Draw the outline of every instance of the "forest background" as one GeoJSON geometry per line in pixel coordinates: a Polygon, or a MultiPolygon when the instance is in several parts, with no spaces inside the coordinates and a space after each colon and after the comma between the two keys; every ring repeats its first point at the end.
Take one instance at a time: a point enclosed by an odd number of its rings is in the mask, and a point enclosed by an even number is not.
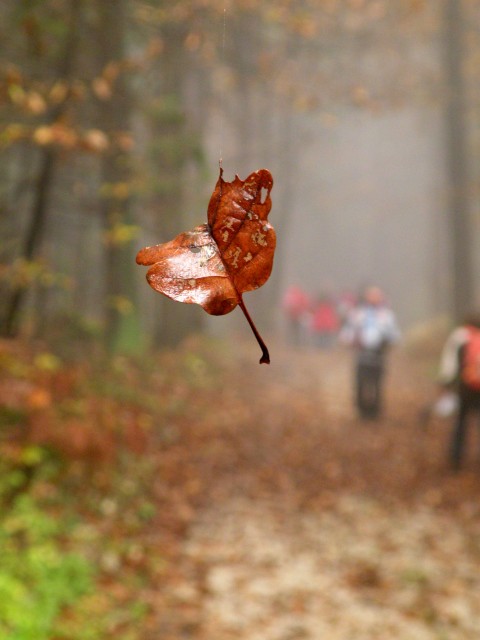
{"type": "Polygon", "coordinates": [[[132,640],[228,637],[269,640],[322,637],[468,639],[478,630],[479,480],[471,449],[463,473],[453,478],[445,469],[446,423],[418,426],[431,395],[439,350],[447,329],[480,301],[480,215],[478,177],[480,166],[480,0],[2,0],[0,12],[0,640],[132,640]],[[213,319],[196,306],[175,303],[151,291],[134,259],[137,251],[205,221],[208,201],[217,179],[220,156],[227,181],[265,166],[274,176],[271,219],[279,242],[271,280],[245,301],[271,348],[272,365],[259,368],[257,347],[240,313],[213,319]],[[282,341],[281,297],[288,286],[297,283],[313,294],[357,289],[367,282],[378,282],[399,317],[406,340],[395,356],[386,416],[377,430],[364,431],[351,413],[349,353],[291,348],[282,341]]]}
{"type": "Polygon", "coordinates": [[[193,331],[231,329],[230,323],[209,322],[203,311],[178,305],[148,292],[133,258],[139,247],[162,242],[203,220],[222,156],[226,179],[266,166],[275,176],[273,220],[279,239],[274,276],[252,303],[264,324],[277,331],[280,325],[278,303],[284,288],[296,281],[316,294],[328,288],[356,290],[370,280],[383,286],[406,328],[443,314],[457,319],[474,305],[478,296],[478,136],[479,3],[475,2],[382,1],[238,2],[52,2],[2,3],[2,61],[0,190],[2,334],[9,337],[23,331],[38,337],[71,331],[104,334],[111,348],[137,351],[144,344],[173,345],[193,331]]]}

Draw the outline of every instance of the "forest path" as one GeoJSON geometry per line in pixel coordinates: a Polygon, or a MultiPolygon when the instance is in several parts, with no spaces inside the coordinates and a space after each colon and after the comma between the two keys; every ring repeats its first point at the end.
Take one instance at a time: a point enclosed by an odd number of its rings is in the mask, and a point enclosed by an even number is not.
{"type": "Polygon", "coordinates": [[[255,355],[247,350],[237,370],[249,370],[240,385],[226,378],[216,410],[196,426],[204,443],[196,460],[207,497],[192,522],[182,548],[177,584],[171,595],[171,607],[182,620],[184,637],[206,640],[377,640],[472,640],[480,628],[480,511],[478,503],[480,480],[473,455],[462,474],[453,476],[443,461],[450,424],[438,421],[423,427],[417,417],[432,391],[423,363],[400,351],[392,356],[385,416],[377,423],[359,423],[350,404],[351,354],[341,351],[313,352],[277,349],[270,369],[254,369],[246,363],[255,355]]]}

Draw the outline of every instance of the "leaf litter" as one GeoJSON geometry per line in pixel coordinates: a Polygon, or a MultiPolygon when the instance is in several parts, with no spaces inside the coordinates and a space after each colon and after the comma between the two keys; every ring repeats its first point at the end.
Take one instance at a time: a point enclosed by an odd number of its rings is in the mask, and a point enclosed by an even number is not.
{"type": "MultiPolygon", "coordinates": [[[[189,606],[190,621],[195,620],[193,638],[268,640],[351,640],[412,640],[471,640],[480,626],[480,573],[480,510],[477,499],[480,477],[473,449],[462,474],[452,476],[444,461],[450,425],[442,420],[423,426],[418,417],[431,390],[426,366],[405,353],[396,354],[390,376],[386,416],[377,424],[358,423],[350,407],[350,358],[342,352],[301,354],[276,347],[281,358],[270,382],[253,375],[235,385],[233,371],[219,398],[215,415],[195,423],[208,445],[196,461],[205,484],[200,508],[187,531],[181,551],[184,573],[173,605],[189,606]]],[[[249,357],[247,348],[242,357],[244,367],[249,357]]]]}
{"type": "MultiPolygon", "coordinates": [[[[341,351],[319,352],[294,351],[276,343],[277,358],[269,371],[251,365],[253,345],[238,340],[228,346],[192,337],[180,349],[160,357],[139,367],[118,361],[112,369],[121,372],[122,388],[116,377],[100,392],[85,397],[85,384],[95,377],[85,364],[46,370],[18,364],[34,360],[29,353],[11,353],[13,347],[0,344],[2,367],[0,398],[28,421],[20,433],[41,435],[73,463],[64,480],[83,518],[76,535],[98,559],[103,600],[92,600],[89,606],[120,612],[130,606],[146,607],[142,621],[129,628],[132,638],[249,640],[336,639],[472,640],[480,624],[479,582],[480,528],[478,443],[475,431],[463,472],[453,476],[444,462],[450,427],[449,421],[419,422],[419,414],[433,392],[428,375],[433,361],[400,351],[394,354],[388,385],[386,416],[377,424],[358,423],[350,406],[351,355],[341,351]],[[126,449],[131,449],[131,463],[115,461],[115,450],[123,461],[126,449]],[[65,426],[78,440],[65,438],[65,426]],[[85,458],[85,476],[77,470],[85,458]]],[[[3,439],[3,454],[16,444],[3,439]]],[[[112,638],[127,627],[112,625],[112,638]]],[[[38,487],[51,494],[55,486],[38,487]]]]}

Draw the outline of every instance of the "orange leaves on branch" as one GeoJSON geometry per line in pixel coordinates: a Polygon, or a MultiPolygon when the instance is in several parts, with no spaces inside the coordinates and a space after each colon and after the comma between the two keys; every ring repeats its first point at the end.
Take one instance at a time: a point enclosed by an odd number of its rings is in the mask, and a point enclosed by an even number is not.
{"type": "Polygon", "coordinates": [[[105,132],[99,129],[92,129],[82,132],[67,124],[62,122],[57,122],[50,124],[40,125],[33,130],[31,137],[34,143],[40,146],[48,146],[52,145],[66,150],[73,149],[77,149],[92,153],[102,153],[108,150],[111,145],[110,139],[105,132]]]}
{"type": "Polygon", "coordinates": [[[40,146],[56,145],[62,148],[69,149],[75,148],[78,144],[79,138],[77,133],[74,128],[61,122],[55,122],[57,123],[41,125],[33,131],[32,138],[35,143],[40,146]]]}
{"type": "Polygon", "coordinates": [[[275,231],[268,221],[271,204],[270,193],[274,182],[268,170],[262,169],[250,174],[244,182],[237,175],[232,182],[223,181],[222,169],[208,206],[208,223],[181,234],[167,243],[142,249],[137,255],[137,264],[151,266],[147,274],[147,279],[151,287],[174,300],[201,305],[211,315],[223,315],[229,313],[238,305],[242,310],[262,350],[261,363],[270,363],[268,349],[256,328],[243,302],[242,294],[260,287],[266,282],[271,273],[276,242],[275,231]]]}

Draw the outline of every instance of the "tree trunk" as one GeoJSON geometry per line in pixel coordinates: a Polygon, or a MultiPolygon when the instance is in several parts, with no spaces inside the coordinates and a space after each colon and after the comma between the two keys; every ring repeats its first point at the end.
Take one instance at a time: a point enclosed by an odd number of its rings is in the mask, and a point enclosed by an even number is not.
{"type": "MultiPolygon", "coordinates": [[[[56,153],[53,147],[48,146],[41,150],[38,172],[35,184],[30,221],[24,241],[20,257],[27,262],[31,261],[38,255],[48,215],[49,200],[54,180],[55,172],[56,153]]],[[[64,51],[59,64],[58,78],[68,83],[72,76],[77,47],[78,20],[81,8],[81,0],[71,0],[69,8],[69,26],[65,39],[64,51]]],[[[5,306],[5,312],[2,324],[2,334],[8,337],[14,337],[18,332],[20,324],[22,309],[28,290],[25,286],[19,285],[12,290],[5,306]]],[[[63,102],[51,110],[45,124],[52,124],[61,118],[67,108],[68,97],[63,102]]]]}
{"type": "Polygon", "coordinates": [[[449,196],[448,200],[451,235],[451,243],[453,274],[452,282],[453,288],[452,302],[454,319],[458,322],[462,320],[464,316],[471,308],[473,300],[473,285],[470,212],[469,207],[469,156],[467,139],[466,108],[466,91],[463,64],[464,56],[463,49],[465,42],[465,35],[462,4],[462,0],[446,0],[444,20],[445,20],[445,58],[447,101],[446,108],[446,143],[449,196]]]}
{"type": "Polygon", "coordinates": [[[128,154],[115,148],[111,143],[116,134],[129,129],[131,115],[131,99],[122,63],[125,56],[126,24],[126,0],[118,0],[114,3],[97,0],[98,30],[98,52],[97,56],[98,74],[100,78],[108,65],[118,65],[117,75],[112,84],[112,96],[101,96],[98,102],[100,129],[110,136],[110,149],[103,154],[101,162],[101,179],[102,183],[101,210],[105,242],[105,288],[104,292],[105,308],[105,338],[109,351],[136,351],[143,346],[136,303],[135,254],[132,240],[125,240],[115,231],[132,224],[131,199],[129,192],[130,164],[128,154]]]}
{"type": "MultiPolygon", "coordinates": [[[[153,165],[158,173],[156,194],[152,199],[152,206],[154,210],[159,242],[169,241],[191,223],[184,212],[185,202],[185,167],[193,149],[186,126],[186,115],[183,104],[183,85],[186,67],[184,49],[185,29],[183,25],[168,24],[163,31],[164,54],[160,61],[158,90],[150,116],[152,139],[151,159],[153,165]]],[[[202,322],[202,311],[191,306],[175,303],[162,297],[158,301],[160,318],[153,338],[157,346],[174,346],[189,334],[200,329],[202,322]]],[[[198,223],[202,222],[202,212],[198,212],[200,216],[198,223]]]]}
{"type": "MultiPolygon", "coordinates": [[[[54,173],[55,154],[51,147],[42,154],[40,170],[36,181],[34,202],[32,208],[31,219],[22,251],[22,258],[28,262],[32,261],[40,244],[48,210],[48,200],[54,173]]],[[[21,308],[28,290],[22,286],[17,286],[12,292],[6,306],[3,334],[8,337],[13,337],[18,334],[21,308]]]]}

